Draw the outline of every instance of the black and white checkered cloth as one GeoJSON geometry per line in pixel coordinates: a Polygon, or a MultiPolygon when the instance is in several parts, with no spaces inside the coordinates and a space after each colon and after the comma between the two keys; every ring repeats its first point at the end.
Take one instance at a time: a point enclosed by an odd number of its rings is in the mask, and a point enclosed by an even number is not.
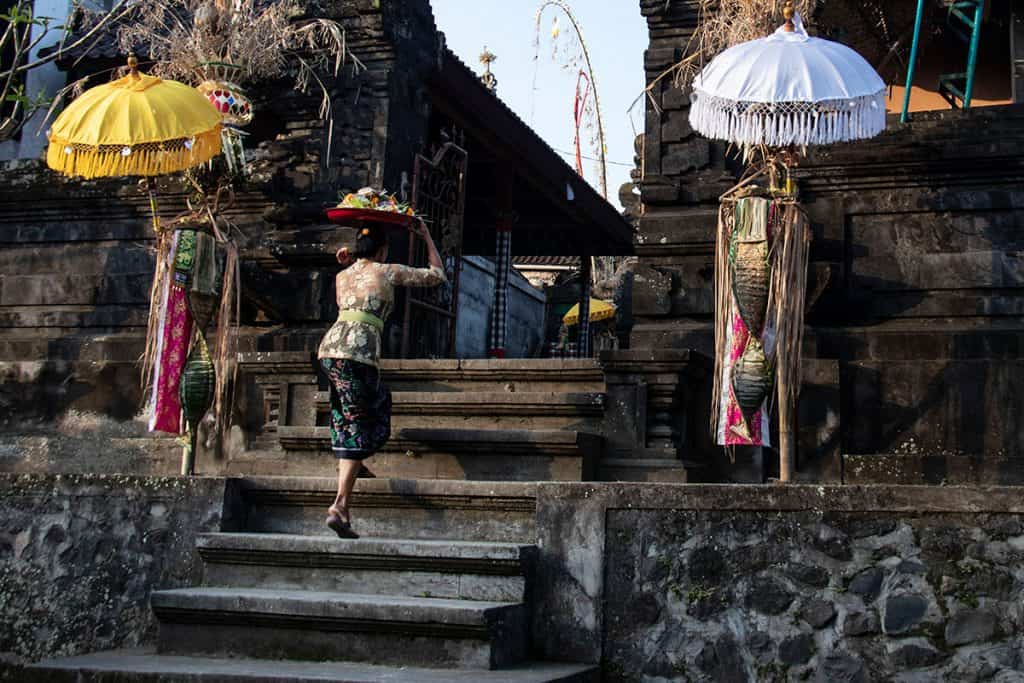
{"type": "MultiPolygon", "coordinates": [[[[581,298],[579,306],[578,331],[577,345],[579,357],[584,358],[589,358],[591,354],[590,306],[592,289],[591,271],[588,260],[584,264],[581,275],[583,276],[581,298]]],[[[584,260],[590,257],[583,257],[584,260]]]]}
{"type": "Polygon", "coordinates": [[[508,290],[510,278],[511,262],[511,231],[498,229],[497,236],[494,303],[491,311],[490,328],[490,356],[500,358],[505,356],[506,333],[508,318],[508,290]]]}

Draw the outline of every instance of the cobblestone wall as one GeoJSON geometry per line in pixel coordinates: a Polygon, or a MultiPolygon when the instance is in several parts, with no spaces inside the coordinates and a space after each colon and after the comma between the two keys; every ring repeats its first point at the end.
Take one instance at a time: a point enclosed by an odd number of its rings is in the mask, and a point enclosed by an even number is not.
{"type": "Polygon", "coordinates": [[[738,486],[689,487],[541,485],[538,523],[542,547],[540,639],[552,638],[549,655],[565,650],[602,662],[606,681],[939,681],[1024,680],[1024,510],[1011,489],[896,487],[790,487],[778,489],[738,486]]]}
{"type": "Polygon", "coordinates": [[[152,589],[196,584],[201,568],[193,549],[197,532],[219,530],[224,492],[223,478],[145,478],[125,476],[55,475],[0,475],[0,677],[11,674],[18,663],[44,657],[140,645],[153,636],[155,625],[147,600],[152,589]]]}

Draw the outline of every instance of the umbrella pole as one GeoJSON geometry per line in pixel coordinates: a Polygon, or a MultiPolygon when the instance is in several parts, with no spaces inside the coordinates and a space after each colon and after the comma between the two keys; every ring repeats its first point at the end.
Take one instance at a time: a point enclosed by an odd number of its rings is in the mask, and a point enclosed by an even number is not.
{"type": "Polygon", "coordinates": [[[158,211],[155,189],[155,182],[153,178],[146,178],[146,188],[149,200],[151,213],[151,218],[155,235],[159,236],[160,230],[158,211]]]}

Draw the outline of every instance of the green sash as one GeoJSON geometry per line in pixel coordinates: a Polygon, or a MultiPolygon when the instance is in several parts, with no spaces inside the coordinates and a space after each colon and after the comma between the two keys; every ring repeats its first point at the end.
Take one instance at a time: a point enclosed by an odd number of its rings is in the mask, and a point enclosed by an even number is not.
{"type": "Polygon", "coordinates": [[[342,310],[339,314],[339,320],[343,320],[349,322],[355,322],[368,324],[376,328],[380,331],[383,331],[384,323],[380,318],[372,314],[360,311],[352,310],[342,310]]]}

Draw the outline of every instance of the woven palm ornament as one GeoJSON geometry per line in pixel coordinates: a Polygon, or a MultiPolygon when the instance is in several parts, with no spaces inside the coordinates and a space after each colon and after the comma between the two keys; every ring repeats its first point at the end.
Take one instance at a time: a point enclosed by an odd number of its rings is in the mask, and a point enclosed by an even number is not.
{"type": "Polygon", "coordinates": [[[782,11],[786,22],[771,35],[730,47],[714,58],[693,80],[689,119],[694,129],[707,137],[742,147],[744,160],[753,159],[757,150],[765,163],[748,170],[743,180],[721,198],[715,265],[715,365],[711,429],[722,446],[772,446],[769,436],[770,397],[775,386],[778,396],[780,480],[790,480],[795,464],[795,411],[800,386],[804,312],[811,232],[789,171],[798,161],[797,148],[871,138],[882,132],[886,126],[885,83],[864,58],[844,45],[810,36],[789,1],[782,11]],[[752,182],[763,175],[771,178],[770,188],[759,187],[752,182]],[[786,183],[780,187],[776,181],[781,166],[786,183]]]}

